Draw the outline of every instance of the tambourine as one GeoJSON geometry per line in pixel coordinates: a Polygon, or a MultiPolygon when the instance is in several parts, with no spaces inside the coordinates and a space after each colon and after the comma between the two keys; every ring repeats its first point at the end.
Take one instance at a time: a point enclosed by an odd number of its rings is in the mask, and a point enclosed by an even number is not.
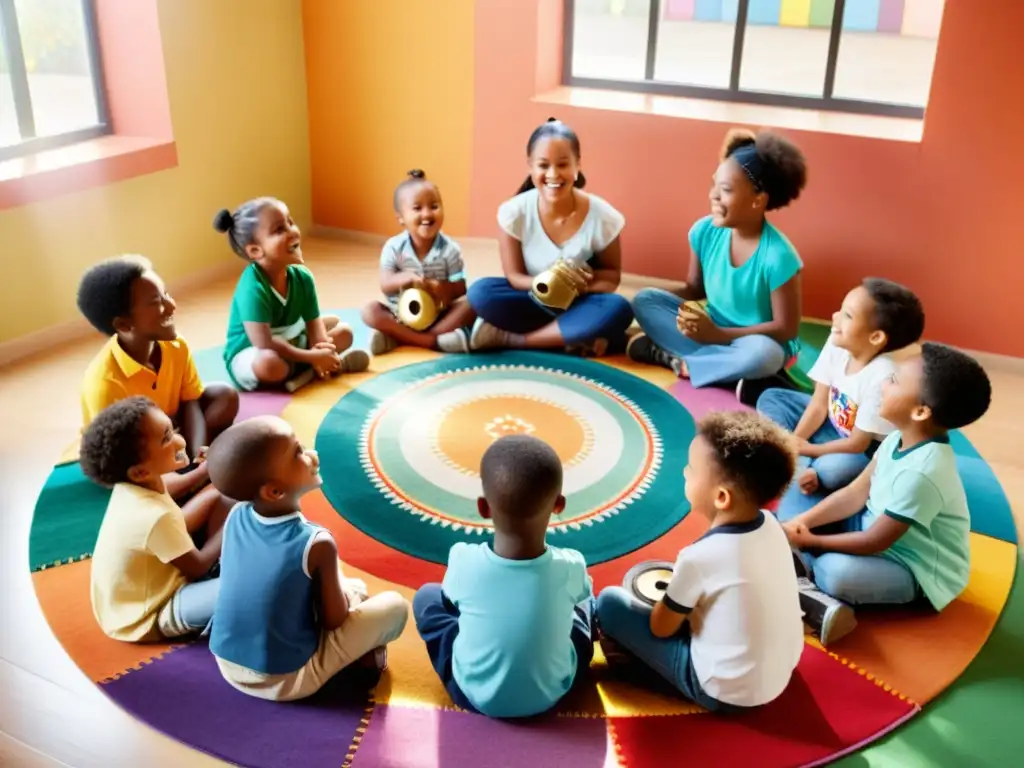
{"type": "Polygon", "coordinates": [[[400,296],[398,308],[398,319],[404,325],[416,331],[423,331],[430,327],[437,319],[440,309],[431,294],[421,288],[407,288],[400,296]]]}
{"type": "Polygon", "coordinates": [[[534,278],[531,292],[534,299],[542,305],[559,310],[567,310],[579,295],[576,285],[570,274],[578,268],[563,260],[559,260],[552,268],[541,273],[534,278]]]}
{"type": "Polygon", "coordinates": [[[632,594],[634,598],[652,607],[662,599],[672,577],[673,569],[673,563],[666,561],[645,561],[633,566],[625,575],[623,582],[623,587],[632,594]]]}

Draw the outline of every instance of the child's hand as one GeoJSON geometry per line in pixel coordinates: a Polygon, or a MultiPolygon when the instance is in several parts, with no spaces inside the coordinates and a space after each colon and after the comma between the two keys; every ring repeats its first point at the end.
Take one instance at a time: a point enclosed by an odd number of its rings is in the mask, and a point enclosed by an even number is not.
{"type": "Polygon", "coordinates": [[[314,344],[310,349],[328,349],[336,353],[336,346],[333,341],[329,340],[323,340],[325,341],[320,341],[314,344]]]}
{"type": "Polygon", "coordinates": [[[687,337],[701,344],[718,344],[727,343],[727,339],[720,328],[712,321],[708,315],[701,312],[694,312],[684,306],[679,309],[677,316],[677,329],[687,337]]]}
{"type": "Polygon", "coordinates": [[[193,464],[197,465],[201,464],[206,460],[208,451],[208,446],[201,446],[197,451],[195,456],[193,459],[193,464]]]}
{"type": "Polygon", "coordinates": [[[808,468],[798,477],[798,485],[802,493],[807,494],[815,493],[820,488],[819,478],[816,472],[813,468],[808,468]]]}
{"type": "Polygon", "coordinates": [[[812,534],[805,524],[800,521],[799,517],[782,524],[784,531],[791,546],[800,549],[804,548],[810,544],[812,534]]]}
{"type": "Polygon", "coordinates": [[[313,356],[310,362],[317,375],[321,378],[326,378],[339,370],[340,366],[340,359],[335,350],[333,344],[329,347],[321,347],[319,345],[312,350],[313,356]]]}

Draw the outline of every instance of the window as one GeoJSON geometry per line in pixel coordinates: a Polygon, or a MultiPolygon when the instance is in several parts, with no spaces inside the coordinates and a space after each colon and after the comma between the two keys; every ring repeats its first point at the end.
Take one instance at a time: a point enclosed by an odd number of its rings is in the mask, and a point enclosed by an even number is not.
{"type": "Polygon", "coordinates": [[[37,152],[105,134],[110,132],[99,60],[93,0],[0,0],[0,160],[37,152]]]}
{"type": "Polygon", "coordinates": [[[928,99],[944,0],[566,0],[563,83],[569,85],[903,117],[922,117],[928,99]]]}

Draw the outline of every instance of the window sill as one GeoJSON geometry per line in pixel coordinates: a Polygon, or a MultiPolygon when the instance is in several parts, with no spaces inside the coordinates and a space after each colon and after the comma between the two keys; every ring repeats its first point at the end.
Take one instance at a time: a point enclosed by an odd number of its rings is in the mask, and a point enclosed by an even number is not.
{"type": "Polygon", "coordinates": [[[141,137],[110,135],[24,157],[10,159],[0,163],[0,210],[6,209],[171,168],[177,165],[176,145],[172,140],[141,137]]]}
{"type": "Polygon", "coordinates": [[[754,125],[916,143],[922,142],[923,120],[917,119],[851,114],[818,110],[736,103],[732,102],[564,86],[551,91],[536,95],[533,102],[582,108],[626,112],[659,116],[737,124],[754,125]]]}

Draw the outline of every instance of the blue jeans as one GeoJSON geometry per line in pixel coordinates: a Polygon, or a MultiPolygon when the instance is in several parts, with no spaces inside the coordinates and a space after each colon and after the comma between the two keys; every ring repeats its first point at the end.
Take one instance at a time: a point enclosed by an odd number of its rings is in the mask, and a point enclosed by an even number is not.
{"type": "Polygon", "coordinates": [[[477,316],[494,326],[511,333],[522,334],[530,333],[556,321],[566,345],[584,344],[599,338],[607,340],[610,347],[621,349],[625,342],[625,333],[633,319],[633,310],[627,299],[617,294],[601,293],[585,294],[577,298],[571,306],[563,312],[541,306],[531,297],[530,292],[517,290],[503,277],[486,277],[478,280],[469,287],[467,298],[477,316]]]}
{"type": "Polygon", "coordinates": [[[721,702],[706,694],[700,684],[692,664],[690,653],[690,630],[688,621],[678,634],[670,638],[657,638],[650,630],[651,608],[635,599],[629,591],[621,587],[606,587],[599,595],[597,601],[597,614],[602,633],[617,642],[672,685],[688,699],[713,712],[732,712],[746,709],[721,702]]]}
{"type": "Polygon", "coordinates": [[[766,378],[781,371],[786,361],[786,352],[782,345],[767,336],[759,335],[743,336],[726,345],[704,345],[690,339],[680,332],[677,326],[677,315],[683,300],[663,289],[647,288],[638,292],[633,301],[633,309],[640,326],[650,339],[662,350],[685,361],[691,383],[695,387],[724,382],[733,382],[743,379],[766,378]]]}
{"type": "MultiPolygon", "coordinates": [[[[833,491],[846,486],[860,475],[871,461],[866,453],[834,453],[812,459],[801,456],[798,462],[798,471],[807,467],[815,469],[822,489],[833,491]]],[[[791,432],[795,430],[812,397],[805,393],[774,387],[762,393],[757,402],[757,411],[791,432]]],[[[818,445],[844,439],[827,417],[823,423],[808,441],[818,445]]],[[[788,488],[787,493],[802,493],[795,482],[788,488]]]]}
{"type": "MultiPolygon", "coordinates": [[[[477,711],[456,683],[452,669],[453,646],[459,631],[459,610],[444,594],[440,583],[427,583],[417,591],[413,600],[413,613],[418,632],[425,643],[433,667],[455,705],[469,711],[477,711]]],[[[594,652],[592,628],[593,597],[576,606],[570,639],[576,651],[577,661],[576,680],[589,668],[594,652]]]]}
{"type": "Polygon", "coordinates": [[[185,584],[173,595],[169,608],[171,614],[159,622],[161,632],[165,638],[173,638],[199,632],[204,636],[208,634],[215,611],[220,586],[218,577],[207,577],[201,580],[185,584]]]}
{"type": "MultiPolygon", "coordinates": [[[[850,605],[900,605],[912,603],[922,597],[921,589],[910,570],[898,561],[879,555],[863,556],[832,552],[818,552],[800,551],[800,557],[820,590],[850,605]]],[[[805,495],[799,493],[794,497],[784,497],[776,515],[784,523],[803,513],[825,498],[826,494],[818,493],[805,495]]],[[[824,536],[863,531],[866,508],[846,519],[817,528],[813,531],[824,536]]]]}

